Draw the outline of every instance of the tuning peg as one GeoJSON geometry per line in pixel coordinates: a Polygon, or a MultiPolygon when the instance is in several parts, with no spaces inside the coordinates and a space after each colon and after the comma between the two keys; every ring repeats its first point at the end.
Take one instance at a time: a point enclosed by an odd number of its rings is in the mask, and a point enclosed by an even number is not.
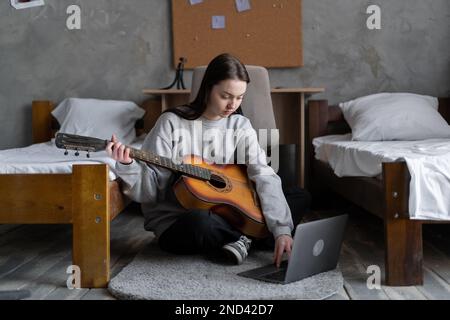
{"type": "Polygon", "coordinates": [[[65,156],[69,155],[68,154],[67,148],[64,153],[65,156]]]}
{"type": "Polygon", "coordinates": [[[79,156],[79,154],[78,150],[76,150],[75,155],[75,156],[79,156]]]}
{"type": "Polygon", "coordinates": [[[89,158],[90,158],[90,154],[91,153],[87,152],[86,157],[89,158]]]}

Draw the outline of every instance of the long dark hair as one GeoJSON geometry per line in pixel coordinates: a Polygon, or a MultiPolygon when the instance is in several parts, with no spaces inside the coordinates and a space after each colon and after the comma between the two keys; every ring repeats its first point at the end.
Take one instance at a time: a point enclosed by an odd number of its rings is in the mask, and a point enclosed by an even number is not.
{"type": "MultiPolygon", "coordinates": [[[[208,64],[196,98],[188,104],[166,110],[163,112],[172,112],[185,119],[194,120],[200,117],[206,109],[209,97],[212,90],[213,86],[224,80],[239,80],[244,81],[248,84],[250,80],[248,73],[244,65],[235,57],[228,53],[224,53],[216,57],[208,64]]],[[[242,114],[241,107],[239,106],[233,114],[242,114]]]]}

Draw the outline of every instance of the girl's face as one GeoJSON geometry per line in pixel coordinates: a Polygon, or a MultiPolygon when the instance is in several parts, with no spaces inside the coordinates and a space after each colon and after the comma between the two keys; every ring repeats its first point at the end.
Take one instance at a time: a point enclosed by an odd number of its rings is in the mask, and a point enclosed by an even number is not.
{"type": "Polygon", "coordinates": [[[227,79],[229,80],[224,80],[213,86],[210,94],[205,112],[203,114],[207,119],[212,120],[217,120],[228,117],[230,115],[241,105],[243,97],[246,91],[247,87],[247,83],[244,81],[232,79],[227,79]]]}

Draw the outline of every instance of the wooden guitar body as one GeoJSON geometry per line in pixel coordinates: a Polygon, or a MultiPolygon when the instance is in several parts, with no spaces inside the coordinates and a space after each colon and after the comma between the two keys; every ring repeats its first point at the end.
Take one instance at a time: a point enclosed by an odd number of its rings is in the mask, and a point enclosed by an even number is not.
{"type": "Polygon", "coordinates": [[[264,238],[270,234],[266,226],[256,191],[247,175],[245,165],[228,164],[228,165],[209,164],[202,161],[201,157],[195,156],[188,156],[183,159],[183,163],[195,164],[197,166],[208,169],[212,171],[214,179],[210,181],[201,180],[184,175],[179,178],[173,186],[175,195],[182,206],[187,209],[208,209],[221,216],[244,234],[256,238],[264,238]]]}

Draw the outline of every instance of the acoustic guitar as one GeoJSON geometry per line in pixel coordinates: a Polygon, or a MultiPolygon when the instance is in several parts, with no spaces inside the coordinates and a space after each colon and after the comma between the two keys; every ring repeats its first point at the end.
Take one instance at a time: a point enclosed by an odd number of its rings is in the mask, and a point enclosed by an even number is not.
{"type": "MultiPolygon", "coordinates": [[[[209,164],[205,162],[198,155],[189,155],[184,157],[181,164],[174,164],[170,158],[162,157],[151,152],[135,149],[127,146],[130,150],[130,157],[143,162],[169,169],[181,175],[174,184],[173,189],[177,199],[186,210],[197,209],[208,209],[212,212],[219,215],[244,234],[256,238],[263,238],[269,235],[258,197],[252,182],[248,177],[245,165],[231,164],[209,164]]],[[[110,141],[89,137],[62,133],[58,133],[55,140],[56,146],[62,149],[66,149],[65,153],[67,156],[69,150],[76,150],[75,155],[79,155],[79,151],[86,151],[88,158],[90,152],[104,151],[110,141]]]]}

